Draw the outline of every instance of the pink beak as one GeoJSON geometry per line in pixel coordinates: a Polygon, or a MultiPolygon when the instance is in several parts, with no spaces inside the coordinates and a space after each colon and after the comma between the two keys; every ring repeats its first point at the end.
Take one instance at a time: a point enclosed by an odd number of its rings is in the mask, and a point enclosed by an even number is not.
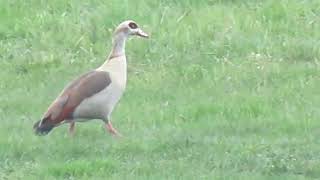
{"type": "Polygon", "coordinates": [[[149,35],[140,29],[139,29],[137,33],[137,35],[144,38],[148,38],[149,36],[149,35]]]}

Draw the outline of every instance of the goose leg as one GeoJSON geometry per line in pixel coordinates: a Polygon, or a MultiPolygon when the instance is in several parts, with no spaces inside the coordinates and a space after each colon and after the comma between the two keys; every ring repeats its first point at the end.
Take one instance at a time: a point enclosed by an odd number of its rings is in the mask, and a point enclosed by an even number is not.
{"type": "Polygon", "coordinates": [[[119,133],[118,132],[113,126],[112,127],[111,121],[107,121],[106,125],[106,129],[113,135],[119,137],[123,136],[119,133]]]}
{"type": "Polygon", "coordinates": [[[69,132],[70,136],[74,136],[75,132],[75,123],[73,120],[70,124],[69,128],[69,132]]]}

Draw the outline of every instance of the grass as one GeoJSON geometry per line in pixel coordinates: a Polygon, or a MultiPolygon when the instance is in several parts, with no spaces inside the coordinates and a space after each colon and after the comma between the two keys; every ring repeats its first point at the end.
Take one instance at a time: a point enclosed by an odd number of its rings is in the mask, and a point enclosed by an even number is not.
{"type": "Polygon", "coordinates": [[[0,1],[0,155],[0,179],[278,179],[320,179],[320,92],[320,2],[316,0],[303,1],[273,0],[258,1],[222,0],[151,1],[143,0],[136,1],[94,0],[89,2],[80,0],[26,1],[0,1]],[[127,45],[129,79],[126,92],[113,114],[113,123],[125,137],[119,140],[106,133],[100,121],[76,124],[76,137],[68,137],[67,126],[61,126],[45,137],[38,137],[33,134],[32,127],[66,83],[78,75],[100,65],[110,50],[112,30],[118,23],[127,19],[134,19],[153,37],[147,41],[136,38],[130,39],[127,45]]]}

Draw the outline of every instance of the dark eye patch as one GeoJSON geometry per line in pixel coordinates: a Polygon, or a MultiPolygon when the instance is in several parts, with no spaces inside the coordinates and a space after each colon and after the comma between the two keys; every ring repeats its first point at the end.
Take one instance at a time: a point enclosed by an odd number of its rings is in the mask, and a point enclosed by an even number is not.
{"type": "Polygon", "coordinates": [[[134,29],[138,28],[137,24],[133,22],[130,22],[129,25],[130,28],[133,29],[134,29]]]}

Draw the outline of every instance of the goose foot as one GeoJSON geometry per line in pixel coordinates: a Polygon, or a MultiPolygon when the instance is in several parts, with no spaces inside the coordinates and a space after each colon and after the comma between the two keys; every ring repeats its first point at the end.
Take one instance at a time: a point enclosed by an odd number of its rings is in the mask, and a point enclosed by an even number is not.
{"type": "Polygon", "coordinates": [[[107,124],[106,122],[106,128],[109,132],[110,133],[114,136],[118,137],[122,137],[122,136],[112,125],[110,121],[109,120],[107,124]]]}
{"type": "Polygon", "coordinates": [[[72,138],[74,136],[75,132],[75,122],[71,122],[69,128],[69,134],[72,138]]]}

